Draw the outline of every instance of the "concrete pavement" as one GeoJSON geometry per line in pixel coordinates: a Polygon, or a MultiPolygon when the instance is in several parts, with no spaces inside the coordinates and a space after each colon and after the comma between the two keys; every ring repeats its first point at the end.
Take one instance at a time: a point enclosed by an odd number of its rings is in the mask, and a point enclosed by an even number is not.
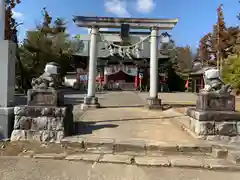
{"type": "MultiPolygon", "coordinates": [[[[158,97],[163,101],[161,102],[169,104],[176,103],[174,104],[178,103],[180,104],[183,103],[195,103],[197,99],[197,98],[196,94],[192,93],[184,92],[177,92],[175,93],[158,93],[158,97]]],[[[136,94],[138,94],[141,99],[142,97],[142,100],[146,100],[148,98],[149,94],[148,92],[136,92],[136,94]]]]}
{"type": "Polygon", "coordinates": [[[87,137],[110,138],[124,140],[133,138],[137,139],[150,140],[162,141],[173,142],[188,142],[197,143],[197,141],[193,138],[174,125],[174,123],[171,116],[167,117],[161,112],[153,112],[148,110],[144,108],[102,108],[93,110],[89,110],[82,115],[79,119],[75,119],[75,123],[78,124],[77,131],[81,137],[87,137]]]}
{"type": "Polygon", "coordinates": [[[175,168],[153,167],[141,167],[132,165],[118,164],[95,164],[83,162],[62,161],[58,160],[42,160],[38,159],[18,158],[0,157],[0,180],[211,180],[215,179],[222,180],[239,180],[240,174],[239,172],[229,172],[213,171],[197,169],[183,169],[175,168]]]}

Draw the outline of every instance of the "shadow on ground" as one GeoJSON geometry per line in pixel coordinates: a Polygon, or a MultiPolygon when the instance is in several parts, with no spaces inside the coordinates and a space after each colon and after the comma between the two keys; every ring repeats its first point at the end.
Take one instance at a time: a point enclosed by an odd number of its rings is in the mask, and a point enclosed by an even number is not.
{"type": "Polygon", "coordinates": [[[84,98],[74,98],[64,97],[64,104],[70,104],[75,105],[82,104],[84,102],[84,98]]]}
{"type": "MultiPolygon", "coordinates": [[[[111,124],[111,123],[118,122],[137,121],[144,121],[155,120],[163,118],[163,117],[156,117],[154,118],[136,118],[118,119],[109,120],[97,121],[86,121],[88,122],[81,121],[72,123],[74,124],[73,136],[74,135],[79,135],[88,134],[92,134],[93,132],[93,131],[102,129],[107,128],[115,128],[119,126],[120,125],[115,124],[111,124]],[[105,124],[99,124],[101,123],[107,123],[105,124]]],[[[180,116],[170,116],[168,117],[164,117],[164,119],[170,119],[178,117],[182,117],[180,116]]]]}
{"type": "MultiPolygon", "coordinates": [[[[75,90],[71,88],[64,88],[59,90],[65,95],[69,95],[80,94],[85,94],[83,95],[87,94],[87,91],[77,90],[75,90]]],[[[106,91],[102,91],[100,92],[96,92],[96,94],[105,94],[108,92],[106,91]]]]}
{"type": "Polygon", "coordinates": [[[194,107],[197,105],[193,104],[187,104],[175,103],[177,104],[173,103],[174,104],[168,103],[170,104],[163,104],[163,110],[167,110],[171,108],[179,108],[190,107],[194,107]]]}
{"type": "Polygon", "coordinates": [[[79,135],[88,134],[92,134],[93,132],[94,131],[99,130],[105,128],[115,128],[119,126],[115,124],[95,124],[99,122],[74,122],[73,125],[74,125],[73,130],[73,135],[79,135]]]}
{"type": "Polygon", "coordinates": [[[144,105],[101,105],[100,108],[132,108],[137,107],[135,108],[140,107],[144,107],[144,105]]]}

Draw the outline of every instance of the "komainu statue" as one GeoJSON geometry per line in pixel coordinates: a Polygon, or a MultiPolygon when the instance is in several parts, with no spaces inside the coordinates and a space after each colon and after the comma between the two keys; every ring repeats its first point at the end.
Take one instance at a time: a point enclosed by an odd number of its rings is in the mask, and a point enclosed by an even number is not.
{"type": "Polygon", "coordinates": [[[44,72],[40,77],[32,79],[32,88],[35,89],[56,89],[58,87],[59,83],[58,79],[59,71],[59,65],[57,63],[51,62],[49,63],[47,63],[45,67],[44,72]]]}
{"type": "Polygon", "coordinates": [[[204,82],[204,87],[203,91],[208,92],[214,92],[223,94],[230,94],[232,90],[232,87],[230,85],[226,84],[221,80],[219,70],[217,68],[213,67],[208,67],[210,68],[205,69],[203,74],[204,82]]]}

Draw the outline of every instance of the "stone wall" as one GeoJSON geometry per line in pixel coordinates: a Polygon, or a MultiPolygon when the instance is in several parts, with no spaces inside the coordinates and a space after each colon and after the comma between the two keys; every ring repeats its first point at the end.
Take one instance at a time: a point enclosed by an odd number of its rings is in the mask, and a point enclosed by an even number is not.
{"type": "Polygon", "coordinates": [[[212,121],[200,121],[195,119],[191,117],[189,121],[189,124],[191,129],[196,135],[201,136],[210,136],[214,135],[229,136],[239,136],[240,134],[240,122],[232,120],[233,121],[224,121],[220,122],[212,121]]]}
{"type": "Polygon", "coordinates": [[[66,132],[67,125],[68,123],[72,124],[69,122],[67,122],[68,117],[68,111],[69,111],[67,107],[51,107],[31,106],[18,106],[14,108],[14,113],[15,117],[14,122],[14,129],[12,133],[11,138],[12,141],[21,140],[34,140],[44,142],[54,142],[59,141],[65,136],[66,132]]]}

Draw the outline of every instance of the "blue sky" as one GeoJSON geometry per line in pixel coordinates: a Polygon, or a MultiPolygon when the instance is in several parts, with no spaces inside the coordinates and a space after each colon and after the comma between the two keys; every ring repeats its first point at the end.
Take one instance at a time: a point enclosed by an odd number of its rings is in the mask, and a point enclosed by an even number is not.
{"type": "Polygon", "coordinates": [[[41,9],[45,6],[53,18],[60,17],[65,19],[68,23],[68,32],[71,34],[87,33],[86,29],[76,27],[72,21],[72,16],[75,15],[95,16],[132,17],[161,18],[178,18],[179,22],[171,32],[172,35],[177,44],[182,46],[189,45],[194,49],[196,49],[200,38],[206,33],[210,32],[214,23],[216,22],[216,9],[219,4],[223,4],[224,17],[227,25],[238,25],[239,23],[236,17],[237,13],[240,12],[240,4],[238,4],[238,0],[67,0],[22,0],[22,3],[17,6],[14,13],[15,17],[24,24],[19,30],[19,36],[23,39],[26,30],[33,29],[42,20],[41,9]]]}

